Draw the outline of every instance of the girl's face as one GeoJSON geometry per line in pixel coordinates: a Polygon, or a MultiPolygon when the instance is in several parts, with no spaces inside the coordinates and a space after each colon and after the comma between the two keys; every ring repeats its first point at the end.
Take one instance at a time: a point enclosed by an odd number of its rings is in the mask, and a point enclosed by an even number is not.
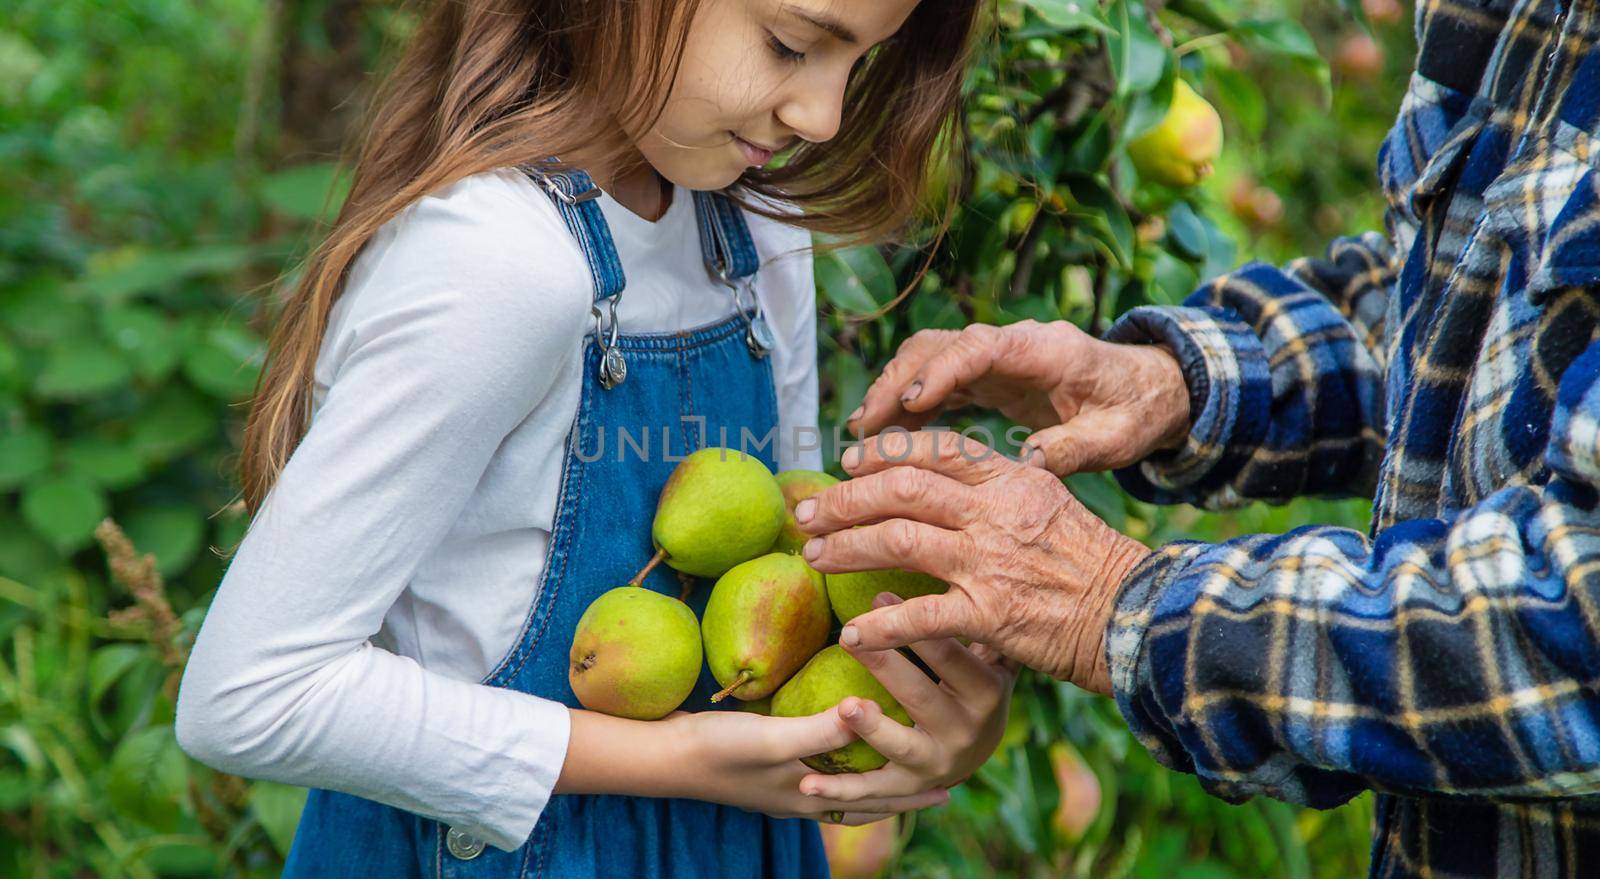
{"type": "Polygon", "coordinates": [[[775,153],[801,139],[817,143],[831,139],[839,130],[845,86],[852,68],[873,46],[895,34],[915,7],[918,0],[704,0],[690,25],[680,69],[656,125],[635,141],[638,149],[659,174],[674,183],[696,190],[720,189],[734,182],[747,168],[766,165],[775,153]]]}

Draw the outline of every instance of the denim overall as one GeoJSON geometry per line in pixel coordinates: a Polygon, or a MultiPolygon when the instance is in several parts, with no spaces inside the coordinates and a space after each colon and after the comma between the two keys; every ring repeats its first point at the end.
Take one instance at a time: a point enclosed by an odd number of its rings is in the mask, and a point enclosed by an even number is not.
{"type": "MultiPolygon", "coordinates": [[[[553,533],[539,592],[513,648],[481,683],[513,689],[580,708],[567,679],[571,641],[578,618],[595,597],[626,582],[653,555],[650,527],[658,494],[680,458],[704,446],[717,445],[746,450],[774,468],[776,443],[757,444],[776,435],[777,409],[770,362],[764,357],[772,341],[747,285],[759,262],[741,210],[722,195],[694,193],[707,270],[733,290],[737,313],[714,324],[678,333],[625,335],[617,327],[615,305],[626,281],[591,180],[579,170],[552,174],[525,169],[551,196],[588,260],[594,280],[596,332],[585,339],[583,390],[573,429],[569,435],[553,533]]],[[[815,821],[777,818],[701,801],[605,795],[552,795],[527,842],[508,853],[440,822],[348,794],[314,788],[310,793],[283,875],[290,877],[438,877],[450,879],[709,877],[820,879],[829,875],[815,821]]],[[[705,668],[684,710],[736,710],[736,700],[708,701],[719,687],[705,668]]],[[[659,565],[642,585],[675,596],[683,589],[676,572],[659,565]]],[[[702,614],[711,583],[698,580],[688,602],[702,614]]]]}

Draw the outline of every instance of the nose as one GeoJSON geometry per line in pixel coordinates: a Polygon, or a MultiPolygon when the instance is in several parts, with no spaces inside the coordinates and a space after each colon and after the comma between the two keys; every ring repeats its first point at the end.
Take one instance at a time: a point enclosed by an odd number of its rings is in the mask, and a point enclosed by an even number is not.
{"type": "Polygon", "coordinates": [[[838,132],[841,125],[842,108],[845,83],[842,79],[836,82],[831,79],[826,82],[814,80],[797,84],[780,103],[777,112],[778,121],[804,140],[815,143],[830,141],[838,132]]]}

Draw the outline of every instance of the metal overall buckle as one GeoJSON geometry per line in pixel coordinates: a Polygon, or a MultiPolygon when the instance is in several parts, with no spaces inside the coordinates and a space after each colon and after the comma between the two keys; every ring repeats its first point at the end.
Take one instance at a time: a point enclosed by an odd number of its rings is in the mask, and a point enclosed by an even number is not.
{"type": "Polygon", "coordinates": [[[619,324],[617,314],[618,294],[607,298],[609,315],[609,334],[602,323],[602,313],[598,303],[592,306],[591,311],[595,319],[596,340],[601,352],[601,359],[599,369],[599,379],[603,388],[608,390],[626,380],[627,374],[627,363],[621,351],[617,346],[619,334],[619,324]]]}
{"type": "Polygon", "coordinates": [[[753,289],[751,278],[729,279],[724,268],[718,267],[717,274],[720,281],[732,291],[736,310],[746,321],[745,339],[746,345],[752,356],[758,359],[765,358],[775,346],[775,340],[761,308],[760,302],[753,289]],[[748,293],[752,306],[747,310],[744,301],[744,293],[748,293]]]}

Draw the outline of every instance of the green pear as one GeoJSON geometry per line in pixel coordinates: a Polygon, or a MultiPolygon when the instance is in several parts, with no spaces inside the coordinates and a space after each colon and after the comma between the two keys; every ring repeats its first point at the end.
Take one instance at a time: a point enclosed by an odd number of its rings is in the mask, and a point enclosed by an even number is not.
{"type": "MultiPolygon", "coordinates": [[[[904,709],[866,667],[838,645],[831,645],[818,652],[808,663],[777,691],[772,700],[772,715],[776,717],[808,716],[833,707],[849,696],[872,700],[880,706],[885,716],[909,726],[912,720],[904,709]]],[[[805,758],[801,761],[810,768],[826,773],[866,772],[884,766],[888,760],[864,741],[858,740],[837,749],[805,758]]]]}
{"type": "Polygon", "coordinates": [[[670,567],[694,576],[719,577],[736,565],[767,552],[783,525],[785,510],[783,494],[770,470],[758,459],[733,450],[714,447],[694,452],[679,463],[660,493],[651,536],[659,553],[633,583],[663,558],[670,567]]]}
{"type": "Polygon", "coordinates": [[[827,642],[832,621],[822,576],[796,555],[771,553],[735,566],[716,581],[705,608],[701,627],[706,659],[713,676],[724,689],[712,697],[713,702],[732,695],[742,700],[756,700],[770,695],[827,642]]]}
{"type": "Polygon", "coordinates": [[[945,582],[927,574],[896,568],[855,572],[825,574],[827,592],[834,614],[842,625],[873,608],[873,600],[879,593],[890,592],[905,600],[922,596],[943,593],[949,588],[945,582]]]}
{"type": "Polygon", "coordinates": [[[698,624],[693,611],[679,600],[638,586],[623,586],[606,591],[588,606],[578,621],[570,653],[569,682],[580,703],[586,708],[616,716],[649,720],[665,717],[686,699],[698,680],[703,658],[698,624]]]}
{"type": "Polygon", "coordinates": [[[783,495],[786,513],[778,536],[770,551],[798,554],[810,536],[800,530],[794,517],[795,506],[802,500],[812,496],[839,482],[837,478],[822,472],[807,470],[788,470],[778,474],[776,478],[783,495]]]}
{"type": "Polygon", "coordinates": [[[1135,139],[1128,145],[1127,154],[1142,178],[1173,187],[1192,186],[1210,173],[1222,149],[1223,133],[1222,121],[1217,111],[1184,80],[1178,79],[1175,83],[1169,109],[1158,124],[1135,139]]]}

